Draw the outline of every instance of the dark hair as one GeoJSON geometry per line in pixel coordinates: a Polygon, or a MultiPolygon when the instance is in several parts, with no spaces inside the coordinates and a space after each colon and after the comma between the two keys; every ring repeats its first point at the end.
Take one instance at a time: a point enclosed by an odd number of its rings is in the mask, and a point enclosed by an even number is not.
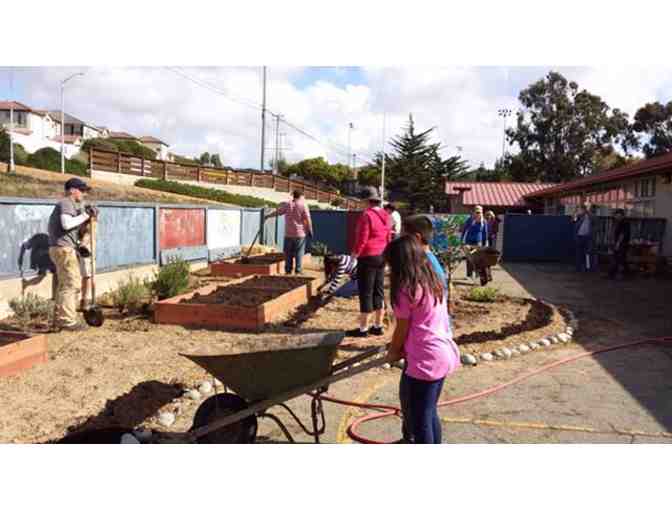
{"type": "Polygon", "coordinates": [[[325,279],[329,279],[330,277],[337,268],[338,264],[340,260],[340,255],[329,255],[324,258],[324,269],[325,279]]]}
{"type": "Polygon", "coordinates": [[[398,209],[391,203],[389,203],[384,206],[385,211],[386,210],[395,211],[398,209]]]}
{"type": "Polygon", "coordinates": [[[431,221],[427,216],[421,215],[413,215],[405,219],[403,223],[403,229],[405,233],[419,235],[423,244],[428,245],[431,241],[433,237],[433,225],[431,221]]]}
{"type": "Polygon", "coordinates": [[[304,195],[303,191],[299,190],[294,190],[292,194],[294,199],[297,200],[303,196],[304,195]]]}
{"type": "Polygon", "coordinates": [[[393,307],[398,303],[400,291],[407,291],[411,302],[415,302],[418,286],[422,291],[422,295],[419,300],[422,301],[427,294],[433,296],[436,305],[443,299],[444,291],[442,284],[433,269],[419,241],[413,236],[405,234],[389,243],[383,255],[386,263],[390,266],[390,296],[393,307]]]}

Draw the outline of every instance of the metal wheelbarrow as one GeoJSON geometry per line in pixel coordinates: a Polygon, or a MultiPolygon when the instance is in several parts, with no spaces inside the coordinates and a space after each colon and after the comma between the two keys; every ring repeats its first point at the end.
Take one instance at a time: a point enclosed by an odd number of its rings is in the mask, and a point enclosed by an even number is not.
{"type": "Polygon", "coordinates": [[[326,427],[321,395],[326,392],[330,384],[382,365],[385,361],[383,355],[386,351],[386,346],[373,347],[340,363],[334,364],[337,349],[345,334],[341,332],[302,335],[288,338],[287,344],[271,350],[262,350],[234,353],[209,352],[181,354],[199,365],[233,391],[233,393],[219,393],[205,400],[196,411],[192,426],[185,439],[190,442],[205,443],[252,443],[256,439],[258,418],[268,418],[276,423],[290,443],[295,441],[279,418],[267,411],[275,405],[285,409],[307,435],[311,436],[317,444],[326,427]],[[311,410],[312,428],[305,426],[285,402],[305,394],[311,397],[311,410]],[[362,363],[366,358],[378,358],[362,363]]]}

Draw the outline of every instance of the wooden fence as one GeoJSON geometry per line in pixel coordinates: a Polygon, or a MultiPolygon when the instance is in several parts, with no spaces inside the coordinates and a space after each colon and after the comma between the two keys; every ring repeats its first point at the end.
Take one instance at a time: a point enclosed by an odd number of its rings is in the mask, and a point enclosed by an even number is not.
{"type": "Polygon", "coordinates": [[[90,170],[118,173],[128,175],[169,180],[210,183],[226,185],[243,186],[272,189],[276,191],[289,193],[298,190],[303,191],[305,198],[323,203],[332,203],[337,200],[344,209],[355,210],[364,208],[361,201],[346,198],[335,192],[322,189],[304,182],[260,172],[218,169],[196,165],[188,165],[152,159],[148,159],[125,153],[115,152],[91,148],[89,152],[90,170]]]}

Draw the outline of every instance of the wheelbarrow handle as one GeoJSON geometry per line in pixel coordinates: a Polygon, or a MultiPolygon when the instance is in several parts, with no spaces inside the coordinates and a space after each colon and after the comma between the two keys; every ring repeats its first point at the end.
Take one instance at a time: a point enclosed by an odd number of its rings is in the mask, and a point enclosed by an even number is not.
{"type": "Polygon", "coordinates": [[[349,367],[353,365],[358,362],[376,355],[386,352],[388,345],[387,344],[383,346],[378,346],[370,348],[359,354],[355,356],[349,358],[337,364],[333,365],[332,370],[332,374],[341,370],[349,367]]]}

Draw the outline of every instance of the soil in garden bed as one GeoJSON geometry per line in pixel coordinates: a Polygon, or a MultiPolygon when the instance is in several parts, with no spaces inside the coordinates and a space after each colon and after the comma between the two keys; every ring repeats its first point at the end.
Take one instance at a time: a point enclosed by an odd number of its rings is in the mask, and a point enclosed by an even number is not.
{"type": "Polygon", "coordinates": [[[263,265],[272,264],[284,261],[284,254],[280,253],[270,253],[272,254],[258,255],[249,257],[246,262],[243,262],[243,258],[239,258],[232,260],[223,260],[222,262],[238,264],[255,265],[263,265]]]}
{"type": "Polygon", "coordinates": [[[283,290],[292,290],[312,282],[315,278],[294,276],[273,276],[257,275],[238,284],[235,284],[235,287],[240,289],[251,288],[265,288],[283,290]]]}
{"type": "Polygon", "coordinates": [[[250,288],[244,289],[238,288],[234,285],[232,286],[220,286],[214,291],[208,294],[203,295],[197,292],[191,298],[179,300],[183,304],[211,304],[241,307],[256,307],[281,295],[284,291],[271,289],[262,289],[250,288]]]}

